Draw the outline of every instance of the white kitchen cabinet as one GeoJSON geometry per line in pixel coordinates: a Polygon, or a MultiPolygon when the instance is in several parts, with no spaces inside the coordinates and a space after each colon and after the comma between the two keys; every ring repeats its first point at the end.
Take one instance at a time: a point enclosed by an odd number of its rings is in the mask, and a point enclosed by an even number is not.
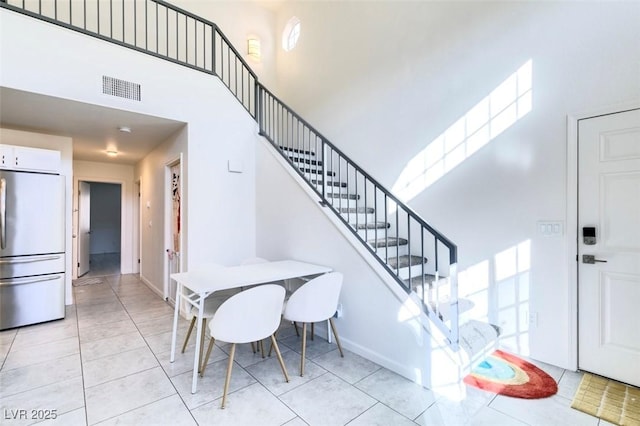
{"type": "Polygon", "coordinates": [[[0,145],[0,168],[5,169],[44,172],[59,173],[61,165],[61,155],[60,151],[46,149],[9,145],[0,145]]]}

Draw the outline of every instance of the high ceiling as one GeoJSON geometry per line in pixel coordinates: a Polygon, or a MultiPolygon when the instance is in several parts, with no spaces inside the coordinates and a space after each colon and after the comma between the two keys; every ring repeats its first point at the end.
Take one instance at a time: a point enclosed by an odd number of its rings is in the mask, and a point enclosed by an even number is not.
{"type": "Polygon", "coordinates": [[[74,160],[109,162],[120,164],[135,164],[171,135],[183,127],[186,123],[136,113],[88,104],[6,88],[0,88],[0,126],[10,128],[64,136],[73,138],[73,152],[74,160]],[[118,156],[114,158],[106,156],[106,150],[118,150],[118,156]],[[119,131],[122,126],[132,129],[130,133],[119,131]]]}

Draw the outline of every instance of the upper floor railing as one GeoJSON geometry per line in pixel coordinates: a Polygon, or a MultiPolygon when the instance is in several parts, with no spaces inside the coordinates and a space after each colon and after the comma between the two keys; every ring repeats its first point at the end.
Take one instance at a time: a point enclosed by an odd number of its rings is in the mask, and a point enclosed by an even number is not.
{"type": "Polygon", "coordinates": [[[0,0],[0,6],[67,28],[120,45],[200,71],[218,76],[251,115],[255,118],[255,91],[258,78],[228,39],[219,29],[216,24],[161,0],[0,0]]]}
{"type": "Polygon", "coordinates": [[[214,23],[161,0],[0,0],[0,7],[18,12],[42,20],[218,77],[259,124],[261,134],[273,143],[322,200],[322,204],[330,209],[364,245],[407,293],[415,291],[423,302],[425,312],[446,336],[453,347],[458,347],[457,247],[379,183],[298,115],[258,82],[258,78],[229,40],[214,23]],[[317,169],[317,174],[305,173],[287,153],[306,153],[317,158],[304,160],[317,169]],[[349,207],[352,196],[362,201],[358,207],[349,207]],[[401,246],[405,247],[408,254],[403,263],[400,258],[401,246]]]}

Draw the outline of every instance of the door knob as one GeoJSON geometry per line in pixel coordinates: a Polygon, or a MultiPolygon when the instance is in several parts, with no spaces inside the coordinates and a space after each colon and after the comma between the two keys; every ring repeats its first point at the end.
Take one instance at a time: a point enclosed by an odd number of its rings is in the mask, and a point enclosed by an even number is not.
{"type": "Polygon", "coordinates": [[[596,259],[594,255],[591,255],[583,254],[582,259],[583,263],[588,264],[595,264],[596,262],[605,263],[608,261],[604,260],[596,259]]]}

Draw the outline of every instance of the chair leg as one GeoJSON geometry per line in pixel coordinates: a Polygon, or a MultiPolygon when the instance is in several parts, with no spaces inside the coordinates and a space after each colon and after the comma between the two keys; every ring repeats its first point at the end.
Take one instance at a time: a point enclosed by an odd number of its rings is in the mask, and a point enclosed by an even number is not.
{"type": "MultiPolygon", "coordinates": [[[[269,358],[270,357],[273,349],[273,343],[271,343],[270,348],[268,354],[269,358]]],[[[273,335],[274,339],[277,339],[277,330],[276,330],[273,335]]]]}
{"type": "Polygon", "coordinates": [[[329,319],[329,320],[331,327],[333,333],[340,353],[341,357],[344,357],[344,355],[339,339],[334,323],[332,318],[329,319]]]}
{"type": "Polygon", "coordinates": [[[252,351],[255,355],[256,352],[255,342],[254,344],[254,342],[250,342],[252,350],[252,351]]]}
{"type": "Polygon", "coordinates": [[[204,350],[204,346],[206,330],[206,325],[207,321],[206,318],[203,318],[202,331],[201,336],[201,340],[199,350],[199,360],[202,360],[204,350]]]}
{"type": "Polygon", "coordinates": [[[224,409],[225,407],[226,398],[230,382],[232,370],[236,344],[234,342],[231,347],[231,350],[229,355],[229,359],[226,378],[223,392],[223,396],[221,404],[221,408],[224,409]]]}
{"type": "Polygon", "coordinates": [[[311,323],[311,340],[314,340],[315,328],[315,323],[311,323]]]}
{"type": "Polygon", "coordinates": [[[259,343],[261,353],[263,360],[265,357],[265,352],[264,347],[263,340],[260,340],[259,343]]]}
{"type": "Polygon", "coordinates": [[[294,320],[293,324],[296,332],[296,336],[300,337],[298,336],[300,336],[298,329],[297,323],[294,320]]]}
{"type": "Polygon", "coordinates": [[[214,344],[215,340],[213,337],[211,337],[207,351],[206,355],[204,360],[201,360],[202,363],[200,367],[200,376],[202,377],[204,376],[204,372],[208,363],[214,344]]]}
{"type": "Polygon", "coordinates": [[[184,353],[186,349],[187,344],[194,327],[197,316],[193,316],[183,345],[181,353],[184,353]]]}
{"type": "Polygon", "coordinates": [[[302,377],[304,373],[304,367],[306,352],[306,330],[307,324],[303,322],[302,339],[302,350],[301,359],[300,372],[300,376],[302,377]]]}
{"type": "Polygon", "coordinates": [[[286,382],[289,382],[289,377],[282,357],[278,346],[275,338],[275,334],[271,336],[272,348],[275,348],[275,351],[282,370],[285,377],[286,382]]]}

